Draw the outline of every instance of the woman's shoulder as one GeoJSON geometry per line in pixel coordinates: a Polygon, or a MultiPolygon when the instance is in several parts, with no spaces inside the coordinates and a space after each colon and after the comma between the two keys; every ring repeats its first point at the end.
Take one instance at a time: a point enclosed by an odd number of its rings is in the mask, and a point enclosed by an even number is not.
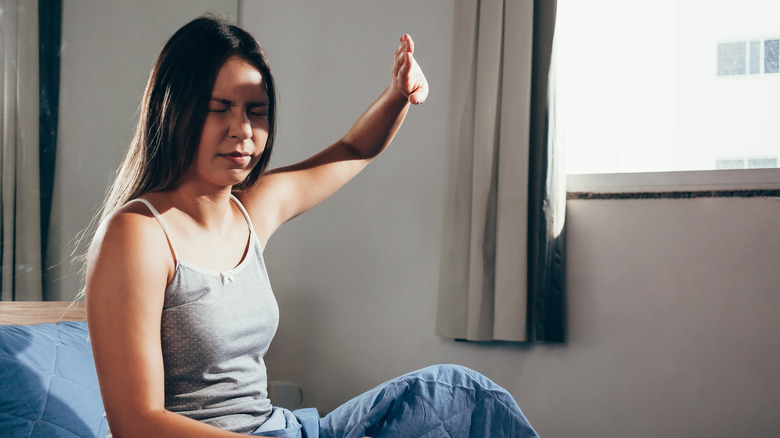
{"type": "Polygon", "coordinates": [[[130,232],[134,233],[139,232],[151,232],[160,227],[154,214],[150,208],[143,202],[134,200],[127,203],[113,212],[104,219],[100,226],[105,232],[111,232],[115,233],[130,232]]]}
{"type": "Polygon", "coordinates": [[[103,249],[99,252],[111,249],[130,255],[134,251],[148,252],[152,253],[168,247],[167,239],[164,231],[154,214],[145,203],[136,201],[127,203],[106,217],[96,231],[92,244],[93,249],[103,249]]]}

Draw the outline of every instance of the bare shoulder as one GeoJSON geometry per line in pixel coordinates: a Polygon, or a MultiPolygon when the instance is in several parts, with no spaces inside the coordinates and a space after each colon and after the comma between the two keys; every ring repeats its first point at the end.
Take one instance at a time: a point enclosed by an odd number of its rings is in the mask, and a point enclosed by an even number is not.
{"type": "Polygon", "coordinates": [[[101,224],[96,232],[89,250],[87,261],[87,295],[92,290],[106,291],[108,285],[115,284],[110,289],[117,292],[134,290],[139,291],[152,285],[161,295],[175,268],[175,262],[169,247],[167,238],[161,226],[149,209],[139,201],[126,205],[111,215],[101,224]]]}
{"type": "Polygon", "coordinates": [[[166,236],[161,226],[149,209],[143,203],[135,202],[126,205],[109,216],[98,228],[95,234],[90,251],[90,257],[100,256],[107,250],[114,250],[127,251],[129,256],[133,250],[145,250],[150,251],[168,246],[166,236]]]}

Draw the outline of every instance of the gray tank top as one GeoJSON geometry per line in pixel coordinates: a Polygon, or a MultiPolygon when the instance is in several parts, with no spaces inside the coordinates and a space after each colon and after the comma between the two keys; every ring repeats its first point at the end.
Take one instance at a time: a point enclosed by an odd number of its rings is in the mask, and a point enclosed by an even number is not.
{"type": "Polygon", "coordinates": [[[263,258],[261,245],[255,233],[247,212],[234,196],[233,201],[244,216],[251,231],[246,255],[237,267],[221,272],[203,269],[179,258],[169,231],[157,210],[144,198],[135,199],[146,205],[158,220],[168,239],[176,263],[174,275],[166,290],[162,315],[161,339],[165,376],[165,405],[166,409],[223,429],[240,433],[251,433],[267,419],[273,409],[267,395],[267,375],[263,358],[277,329],[279,316],[278,306],[272,291],[263,258]]]}

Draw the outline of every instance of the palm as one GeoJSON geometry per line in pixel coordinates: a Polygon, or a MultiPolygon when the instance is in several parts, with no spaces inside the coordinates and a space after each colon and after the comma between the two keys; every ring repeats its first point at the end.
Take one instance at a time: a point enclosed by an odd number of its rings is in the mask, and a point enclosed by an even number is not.
{"type": "Polygon", "coordinates": [[[414,58],[414,43],[409,35],[405,35],[400,38],[401,43],[395,53],[394,61],[392,71],[393,79],[393,83],[412,104],[418,104],[422,103],[426,100],[428,93],[428,83],[421,69],[414,58]]]}

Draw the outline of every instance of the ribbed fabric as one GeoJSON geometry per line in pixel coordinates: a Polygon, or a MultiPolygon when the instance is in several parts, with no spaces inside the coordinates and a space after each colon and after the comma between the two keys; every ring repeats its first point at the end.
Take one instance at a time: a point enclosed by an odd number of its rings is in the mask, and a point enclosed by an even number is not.
{"type": "Polygon", "coordinates": [[[271,413],[272,407],[267,395],[267,376],[263,358],[278,327],[279,313],[277,304],[270,285],[260,245],[246,211],[237,199],[232,198],[247,220],[250,231],[249,248],[243,261],[231,270],[220,272],[203,269],[178,258],[173,241],[166,225],[157,211],[148,201],[139,198],[153,213],[166,233],[176,261],[175,273],[166,291],[162,316],[161,338],[165,375],[165,407],[169,410],[229,431],[249,433],[257,429],[271,413]]]}

